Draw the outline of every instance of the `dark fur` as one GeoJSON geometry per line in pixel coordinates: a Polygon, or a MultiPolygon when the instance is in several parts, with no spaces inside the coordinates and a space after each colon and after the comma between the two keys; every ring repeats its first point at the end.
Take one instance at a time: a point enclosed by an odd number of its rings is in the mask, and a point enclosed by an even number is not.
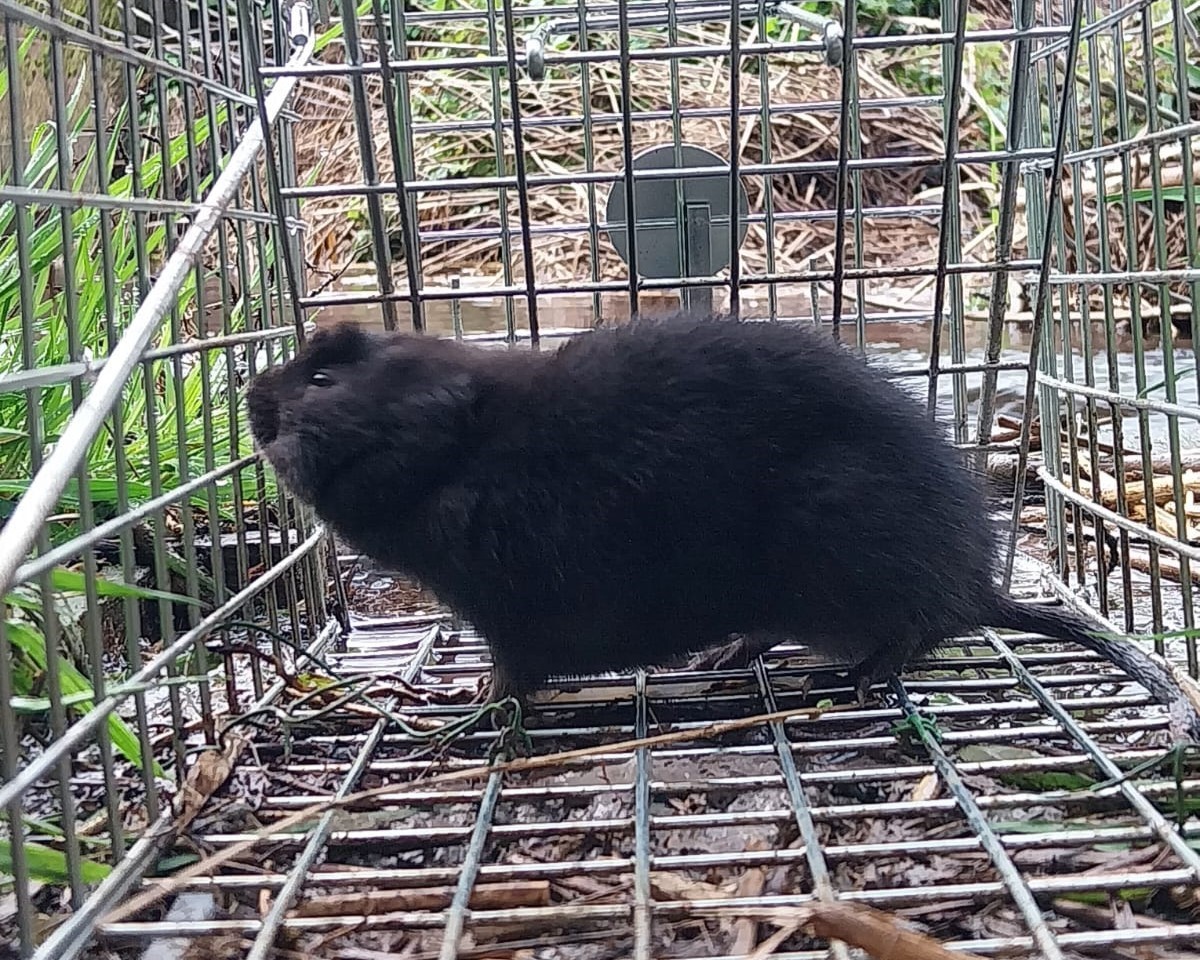
{"type": "Polygon", "coordinates": [[[350,325],[317,334],[294,362],[257,377],[248,396],[253,432],[284,482],[351,542],[374,558],[413,573],[485,634],[493,654],[495,695],[528,693],[550,679],[660,663],[746,635],[755,654],[789,636],[876,679],[979,625],[1018,628],[1080,643],[1099,651],[1167,701],[1181,696],[1171,677],[1132,645],[1090,636],[1085,624],[1068,613],[1024,606],[998,593],[993,583],[995,549],[981,486],[912,399],[827,335],[797,326],[681,316],[588,333],[552,353],[496,351],[412,335],[372,335],[350,325]],[[309,382],[319,369],[331,380],[322,387],[309,382]]]}

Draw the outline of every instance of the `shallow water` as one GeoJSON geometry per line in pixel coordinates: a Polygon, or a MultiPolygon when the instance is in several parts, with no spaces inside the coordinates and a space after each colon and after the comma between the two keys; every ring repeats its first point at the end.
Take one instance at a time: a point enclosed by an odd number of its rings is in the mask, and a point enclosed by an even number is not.
{"type": "MultiPolygon", "coordinates": [[[[1175,393],[1170,398],[1165,380],[1166,363],[1160,338],[1147,336],[1139,365],[1131,336],[1123,335],[1115,340],[1116,387],[1123,396],[1137,396],[1141,385],[1149,398],[1200,408],[1196,357],[1190,340],[1176,339],[1173,350],[1175,393]]],[[[425,302],[423,310],[426,328],[430,333],[502,336],[511,326],[522,339],[529,334],[525,298],[514,298],[510,309],[500,297],[468,296],[455,302],[445,299],[425,302]]],[[[928,321],[898,321],[882,319],[867,321],[865,352],[885,365],[908,369],[928,366],[932,323],[928,321]]],[[[548,341],[594,326],[594,297],[584,294],[538,299],[539,328],[548,341]]],[[[382,329],[382,313],[378,304],[346,304],[321,310],[316,319],[320,327],[347,320],[382,329]]],[[[1021,417],[1026,377],[1023,370],[1003,370],[998,373],[997,412],[1021,417]]],[[[1069,365],[1063,361],[1061,329],[1055,329],[1057,375],[1078,383],[1087,383],[1079,324],[1071,329],[1072,350],[1069,365]]],[[[1028,353],[1029,324],[1009,323],[1004,330],[1000,360],[1004,362],[1024,362],[1028,353]]],[[[979,363],[985,359],[987,331],[985,322],[966,320],[962,362],[979,363]]],[[[1093,325],[1091,360],[1095,386],[1107,387],[1110,381],[1103,326],[1093,325]]],[[[982,373],[968,373],[958,377],[967,398],[967,433],[974,436],[982,373]]],[[[1157,453],[1168,453],[1170,422],[1167,415],[1153,411],[1147,415],[1151,443],[1157,453]]],[[[955,376],[942,375],[938,388],[938,415],[950,424],[954,415],[955,376]]],[[[1200,421],[1181,417],[1177,421],[1182,448],[1200,448],[1200,421]]],[[[1140,444],[1137,410],[1124,410],[1125,448],[1136,451],[1140,444]]],[[[628,314],[625,297],[605,295],[602,300],[602,315],[618,322],[628,314]]],[[[795,298],[794,304],[781,297],[776,305],[780,316],[811,317],[811,302],[795,298]]],[[[641,308],[649,314],[676,308],[674,297],[644,295],[641,308]]],[[[903,377],[900,382],[918,398],[924,399],[927,389],[926,376],[903,377]]],[[[1110,412],[1102,402],[1095,407],[1103,440],[1111,440],[1110,412]]],[[[744,303],[742,315],[751,318],[767,316],[766,303],[744,303]]],[[[398,326],[405,329],[411,321],[408,304],[400,303],[396,311],[398,326]]],[[[942,364],[951,363],[949,327],[942,329],[942,364]]],[[[854,325],[843,325],[843,340],[853,343],[856,335],[854,325]]],[[[1082,398],[1075,404],[1081,423],[1087,412],[1082,398]]],[[[818,308],[828,315],[830,305],[824,302],[818,308]]]]}
{"type": "MultiPolygon", "coordinates": [[[[1137,397],[1141,391],[1150,399],[1194,407],[1200,415],[1197,363],[1191,340],[1176,340],[1171,356],[1175,381],[1173,395],[1169,395],[1166,382],[1167,361],[1159,338],[1147,338],[1139,363],[1131,337],[1124,337],[1115,344],[1116,391],[1126,397],[1137,397]]],[[[867,352],[891,366],[910,367],[929,364],[931,323],[869,323],[867,352]]],[[[1023,370],[999,370],[997,377],[997,412],[1017,417],[1022,416],[1026,377],[1023,370]]],[[[1082,384],[1088,383],[1080,329],[1077,324],[1071,332],[1072,350],[1068,361],[1063,355],[1060,330],[1056,330],[1055,372],[1059,378],[1082,384]]],[[[1094,386],[1106,390],[1110,385],[1110,362],[1106,352],[1104,328],[1095,324],[1091,330],[1092,346],[1090,360],[1094,386]]],[[[1005,330],[1000,358],[1002,362],[1025,362],[1028,355],[1029,325],[1010,324],[1005,330]]],[[[983,362],[986,351],[986,324],[967,321],[964,363],[983,362]]],[[[1151,445],[1165,455],[1169,449],[1169,417],[1153,410],[1147,415],[1151,445]]],[[[1182,448],[1200,447],[1200,421],[1181,417],[1177,419],[1182,448]]],[[[965,374],[970,426],[974,433],[982,374],[965,374]]],[[[939,414],[948,419],[953,416],[953,376],[939,377],[938,402],[939,414]]],[[[1125,449],[1136,449],[1140,441],[1137,410],[1123,409],[1125,449]]],[[[1111,441],[1110,408],[1100,401],[1095,410],[1103,440],[1111,441]]],[[[924,376],[911,382],[910,389],[923,398],[927,388],[924,376]]],[[[1077,422],[1086,423],[1086,400],[1076,398],[1077,422]]],[[[949,364],[948,331],[942,330],[942,363],[949,364]]],[[[1060,402],[1066,407],[1067,398],[1060,395],[1060,402]]]]}

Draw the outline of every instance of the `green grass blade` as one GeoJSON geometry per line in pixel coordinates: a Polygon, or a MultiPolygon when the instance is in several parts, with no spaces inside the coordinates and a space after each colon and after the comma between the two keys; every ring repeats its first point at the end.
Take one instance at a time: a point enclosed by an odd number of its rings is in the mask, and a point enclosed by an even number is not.
{"type": "MultiPolygon", "coordinates": [[[[43,672],[47,666],[47,655],[45,638],[25,623],[8,619],[6,626],[8,638],[43,672]]],[[[125,759],[140,769],[143,765],[141,748],[137,737],[121,717],[114,712],[108,716],[109,735],[113,745],[125,759]]],[[[59,669],[60,691],[64,696],[86,693],[89,697],[77,705],[80,712],[87,712],[94,704],[94,691],[85,677],[73,664],[60,658],[58,665],[59,669]]],[[[164,771],[156,761],[153,766],[156,775],[162,776],[164,771]]],[[[30,691],[23,689],[22,694],[28,695],[30,691]]]]}
{"type": "MultiPolygon", "coordinates": [[[[71,881],[65,854],[57,850],[30,842],[26,842],[21,845],[30,877],[40,882],[55,885],[65,885],[71,881]]],[[[80,874],[85,883],[96,884],[105,879],[111,871],[111,866],[88,860],[80,860],[80,874]]],[[[0,838],[0,874],[13,876],[12,847],[10,841],[0,838]]]]}
{"type": "MultiPolygon", "coordinates": [[[[1186,193],[1183,186],[1167,187],[1160,190],[1161,199],[1165,202],[1183,203],[1186,199],[1186,193]]],[[[1154,197],[1153,189],[1149,188],[1130,190],[1129,197],[1132,203],[1148,203],[1153,201],[1154,197]]],[[[1124,200],[1124,192],[1105,195],[1105,200],[1109,203],[1116,203],[1124,200]]],[[[1193,189],[1194,198],[1200,203],[1200,185],[1193,189]]]]}
{"type": "MultiPolygon", "coordinates": [[[[111,581],[98,577],[95,583],[96,592],[100,595],[108,597],[159,600],[196,606],[200,603],[198,599],[184,595],[111,581]]],[[[86,581],[83,574],[58,567],[50,573],[51,584],[55,589],[63,592],[81,594],[86,593],[86,581]]]]}
{"type": "MultiPolygon", "coordinates": [[[[116,481],[97,478],[89,480],[89,491],[92,501],[116,502],[116,481]]],[[[0,480],[0,496],[19,496],[25,494],[32,482],[31,478],[0,480]]],[[[79,492],[77,478],[72,478],[68,483],[60,500],[60,505],[67,507],[79,507],[79,492]]],[[[128,481],[127,486],[128,495],[133,500],[151,498],[150,484],[128,481]]]]}

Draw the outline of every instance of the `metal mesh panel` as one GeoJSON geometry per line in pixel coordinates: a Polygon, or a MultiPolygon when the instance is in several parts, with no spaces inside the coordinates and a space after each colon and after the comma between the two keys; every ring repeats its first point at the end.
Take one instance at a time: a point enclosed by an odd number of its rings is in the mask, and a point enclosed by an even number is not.
{"type": "MultiPolygon", "coordinates": [[[[774,321],[824,324],[851,347],[884,356],[893,373],[942,416],[965,453],[1008,483],[1014,582],[1142,633],[1195,676],[1195,639],[1161,634],[1193,625],[1193,485],[1200,376],[1191,341],[1199,283],[1194,151],[1200,129],[1194,4],[862,4],[632,0],[600,4],[414,3],[54,2],[42,7],[1,0],[0,179],[0,576],[8,601],[0,641],[4,934],[18,956],[177,957],[196,949],[234,957],[728,957],[748,955],[776,929],[764,910],[839,900],[872,905],[958,949],[1003,956],[1191,956],[1198,950],[1193,766],[1167,764],[1168,719],[1141,689],[1089,654],[994,633],[961,641],[852,710],[847,680],[783,646],[746,672],[639,674],[563,685],[527,718],[535,758],[575,749],[572,759],[447,781],[437,775],[487,766],[494,734],[475,728],[434,751],[423,732],[472,713],[464,693],[487,666],[482,639],[366,561],[339,564],[323,526],[283,492],[251,446],[239,393],[254,372],[287,357],[308,328],[345,319],[526,349],[680,303],[774,321]],[[388,787],[294,825],[287,818],[315,802],[388,787]],[[163,890],[160,879],[215,855],[228,858],[163,890]],[[147,890],[166,894],[132,912],[120,905],[147,890]]],[[[775,946],[777,957],[851,956],[855,950],[796,932],[775,946]]]]}
{"type": "MultiPolygon", "coordinates": [[[[213,933],[243,941],[236,955],[269,956],[272,943],[301,955],[496,955],[528,948],[549,956],[742,956],[773,928],[754,923],[754,910],[837,897],[891,911],[979,955],[1084,956],[1097,949],[1174,946],[1186,954],[1200,931],[1192,923],[1123,926],[1088,904],[1137,889],[1161,896],[1195,885],[1196,854],[1155,805],[1169,809],[1175,785],[1163,774],[1097,787],[1108,775],[1160,754],[1165,718],[1102,663],[1027,647],[1019,658],[1005,641],[993,636],[961,656],[922,665],[894,687],[895,704],[705,735],[711,724],[852,697],[845,680],[819,673],[808,693],[800,692],[807,663],[785,647],[748,674],[666,674],[574,684],[530,717],[536,755],[613,745],[543,769],[421,788],[432,762],[421,742],[371,721],[295,728],[292,746],[261,745],[254,776],[272,784],[256,815],[268,823],[338,792],[388,784],[394,788],[355,804],[315,833],[271,832],[258,847],[265,871],[232,869],[184,885],[193,894],[233,898],[234,916],[198,920],[124,921],[103,928],[113,944],[213,933]],[[916,709],[937,720],[939,735],[926,740],[897,737],[895,723],[916,709]],[[621,744],[666,730],[700,734],[677,743],[633,748],[621,744]]],[[[422,690],[444,690],[477,674],[481,641],[447,622],[363,622],[338,660],[345,670],[412,670],[414,650],[427,649],[422,690]]],[[[483,763],[491,734],[461,738],[438,769],[461,770],[483,763]]],[[[217,851],[253,838],[246,830],[213,829],[196,837],[217,851]]],[[[781,946],[781,956],[825,956],[824,945],[798,934],[781,946]]],[[[406,710],[410,720],[459,714],[443,705],[406,710]]]]}
{"type": "Polygon", "coordinates": [[[296,85],[288,80],[264,91],[253,79],[262,56],[304,63],[314,48],[301,10],[290,25],[249,7],[56,3],[47,10],[10,2],[3,7],[5,146],[0,202],[4,220],[2,281],[5,524],[0,540],[0,576],[6,591],[0,676],[6,871],[11,877],[5,935],[22,952],[65,957],[93,921],[154,863],[170,836],[180,785],[196,743],[216,738],[216,718],[279,695],[272,658],[328,639],[322,532],[284,500],[252,450],[237,395],[246,377],[291,349],[286,275],[294,231],[274,175],[290,154],[270,134],[296,85]],[[41,920],[65,908],[76,922],[56,930],[41,920]],[[264,147],[280,152],[281,164],[262,164],[264,147]]]}

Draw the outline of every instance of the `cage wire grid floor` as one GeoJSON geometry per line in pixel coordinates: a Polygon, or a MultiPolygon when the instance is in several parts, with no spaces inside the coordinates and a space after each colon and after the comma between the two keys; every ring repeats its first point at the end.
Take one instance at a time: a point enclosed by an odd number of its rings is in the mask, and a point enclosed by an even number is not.
{"type": "MultiPolygon", "coordinates": [[[[821,703],[850,704],[855,694],[843,675],[807,663],[797,647],[779,647],[748,671],[664,672],[565,683],[538,700],[526,720],[535,757],[590,747],[593,752],[540,768],[421,787],[428,775],[486,765],[495,732],[477,727],[434,757],[425,742],[359,705],[297,725],[286,738],[261,735],[187,832],[199,851],[217,852],[254,838],[253,831],[326,799],[372,788],[397,788],[270,834],[209,877],[194,878],[148,914],[100,927],[99,956],[325,957],[366,960],[396,957],[730,958],[748,955],[777,929],[760,912],[835,898],[878,908],[956,948],[984,956],[1194,957],[1200,954],[1200,860],[1194,816],[1180,832],[1171,814],[1178,796],[1195,797],[1200,780],[1174,781],[1168,768],[1115,783],[1121,771],[1163,755],[1168,720],[1143,690],[1094,655],[988,632],[921,663],[862,707],[711,733],[710,726],[821,703]],[[621,746],[634,739],[689,729],[698,735],[659,745],[621,746]],[[935,724],[898,730],[897,723],[919,712],[935,724]]],[[[343,648],[324,657],[339,676],[370,676],[396,693],[383,702],[415,728],[455,720],[472,712],[464,697],[488,668],[484,641],[443,612],[356,618],[343,648]],[[410,683],[413,697],[400,696],[397,676],[410,683]]],[[[854,952],[795,932],[771,955],[791,958],[848,957],[854,952]]]]}
{"type": "MultiPolygon", "coordinates": [[[[1183,0],[1163,5],[1021,4],[977,30],[963,5],[911,36],[872,35],[849,3],[845,72],[811,30],[777,43],[766,35],[767,3],[747,4],[743,37],[740,4],[578,3],[592,16],[663,14],[668,44],[632,51],[626,41],[576,44],[553,59],[588,78],[576,91],[548,85],[522,100],[517,53],[555,5],[485,4],[478,10],[389,3],[390,42],[380,5],[335,4],[344,45],[329,44],[329,5],[154,2],[193,11],[201,29],[145,38],[100,29],[102,3],[80,16],[5,1],[10,91],[33,90],[36,72],[18,69],[18,35],[47,48],[45,123],[53,122],[58,179],[15,180],[8,193],[19,232],[53,209],[63,213],[62,263],[87,263],[72,217],[112,225],[95,242],[106,265],[120,249],[131,279],[103,292],[109,326],[115,301],[139,303],[96,381],[146,396],[135,417],[82,415],[87,432],[144,422],[147,477],[175,454],[177,481],[104,523],[125,525],[179,501],[184,560],[197,557],[187,490],[206,495],[215,520],[216,487],[252,469],[238,452],[234,355],[250,360],[315,309],[366,308],[400,321],[406,308],[453,331],[478,288],[428,287],[470,243],[507,272],[520,245],[524,270],[482,290],[503,301],[504,324],[556,338],[541,298],[569,290],[590,299],[635,293],[637,265],[601,246],[597,195],[620,183],[634,196],[633,150],[696,138],[728,155],[730,177],[759,185],[743,223],[762,238],[730,255],[728,288],[747,297],[759,290],[773,318],[837,318],[865,340],[868,320],[940,317],[943,283],[952,324],[946,340],[903,373],[950,383],[956,415],[967,408],[967,372],[1026,370],[1027,360],[978,364],[967,349],[968,290],[1032,271],[1068,317],[1141,315],[1114,276],[1157,291],[1160,318],[1171,286],[1197,263],[1194,204],[1164,216],[1164,175],[1192,185],[1191,122],[1171,120],[1160,95],[1189,96],[1183,0]],[[953,135],[967,91],[948,68],[986,41],[1002,45],[1009,101],[1050,125],[1013,123],[1013,136],[968,146],[953,135]],[[306,255],[297,226],[320,218],[338,256],[369,232],[378,288],[312,288],[282,309],[306,255]],[[205,456],[191,446],[151,387],[156,366],[205,370],[223,353],[226,386],[198,408],[205,456]],[[197,262],[194,304],[240,301],[207,340],[183,332],[185,270],[164,269],[151,289],[146,229],[197,262]],[[1003,187],[991,209],[1018,228],[1015,241],[976,249],[962,197],[979,176],[1003,187]],[[133,194],[67,191],[107,141],[129,151],[133,194]],[[467,118],[403,108],[471,69],[491,72],[467,118]],[[434,138],[496,153],[495,171],[454,180],[415,147],[434,138]],[[575,130],[582,118],[589,149],[524,167],[550,130],[575,130]],[[939,63],[924,74],[880,82],[877,55],[907,56],[930,45],[939,63]],[[111,62],[126,79],[111,98],[66,76],[81,53],[99,78],[111,62]],[[702,81],[685,97],[674,79],[689,53],[728,88],[702,81]],[[730,24],[729,38],[677,31],[679,11],[730,24]],[[71,88],[94,103],[78,134],[65,110],[71,88]],[[854,236],[853,248],[819,262],[791,256],[854,236]],[[210,130],[172,135],[171,115],[195,110],[210,130]],[[1171,34],[1176,64],[1159,77],[1151,53],[1171,34]],[[895,305],[902,278],[940,291],[895,305]],[[213,438],[219,411],[229,413],[230,443],[219,456],[213,438]],[[140,156],[160,161],[157,187],[135,176],[140,156]],[[1096,184],[1095,231],[1084,213],[1084,184],[1096,184]],[[925,178],[937,171],[958,193],[930,194],[925,178]],[[876,195],[879,179],[909,178],[906,190],[876,195]],[[1119,201],[1106,197],[1110,165],[1120,165],[1119,201]],[[1053,182],[1046,204],[1016,186],[1053,182]],[[430,38],[417,53],[402,39],[410,27],[430,38]],[[1114,94],[1093,81],[1111,59],[1114,94]],[[784,281],[800,290],[790,306],[775,297],[784,281]],[[631,96],[642,83],[657,85],[658,101],[631,96]],[[217,296],[200,281],[218,263],[217,296]],[[281,310],[251,308],[255,290],[281,310]],[[588,198],[561,212],[566,190],[588,198]],[[107,129],[110,106],[128,116],[107,129]],[[325,125],[331,102],[345,120],[325,125]]],[[[1166,712],[1093,654],[990,634],[942,651],[858,708],[711,731],[765,713],[850,703],[851,685],[784,646],[747,671],[647,673],[564,684],[528,716],[534,758],[570,750],[597,751],[552,765],[439,784],[430,775],[484,766],[494,733],[474,729],[439,754],[359,699],[330,712],[279,699],[293,723],[266,714],[228,776],[188,824],[177,850],[240,851],[212,875],[188,880],[154,908],[99,927],[90,960],[519,958],[582,960],[748,956],[777,929],[754,912],[833,899],[872,905],[951,946],[984,956],[1200,958],[1200,822],[1172,823],[1177,799],[1193,814],[1198,783],[1160,766],[1118,783],[1120,772],[1162,757],[1169,744],[1166,712]],[[285,819],[317,802],[381,786],[390,790],[292,829],[285,819]],[[625,745],[666,731],[693,735],[667,743],[625,745]]],[[[468,716],[467,692],[488,667],[484,643],[447,616],[357,616],[343,649],[323,652],[333,677],[371,676],[377,706],[427,727],[468,716]]],[[[110,333],[79,339],[80,294],[66,270],[51,314],[41,313],[41,244],[19,242],[14,256],[22,286],[8,321],[28,348],[47,315],[71,333],[57,362],[8,371],[33,439],[42,428],[32,383],[85,386],[77,346],[102,358],[110,333]]],[[[1150,410],[1172,415],[1171,474],[1182,474],[1177,425],[1190,414],[1165,365],[1166,401],[1075,383],[1070,325],[1064,324],[1062,367],[1034,349],[1047,393],[1138,412],[1146,499],[1152,501],[1150,410]]],[[[247,555],[235,564],[245,600],[281,588],[295,629],[324,599],[303,529],[285,558],[255,581],[247,555]],[[288,569],[314,581],[296,591],[288,569]]],[[[843,960],[851,951],[795,932],[772,955],[843,960]]],[[[31,484],[88,469],[60,438],[31,484]]],[[[1051,477],[1046,486],[1074,506],[1078,533],[1101,505],[1051,477]]],[[[18,118],[25,105],[13,95],[7,153],[13,171],[26,169],[18,118]]],[[[56,930],[88,931],[102,909],[96,897],[56,930]]],[[[67,851],[78,845],[66,775],[59,782],[67,851]]],[[[260,498],[251,519],[235,497],[239,526],[269,527],[260,498]]],[[[98,535],[81,524],[74,557],[92,557],[98,535]]],[[[1138,346],[1131,376],[1156,380],[1138,346]]],[[[119,182],[124,170],[93,168],[96,184],[119,182]]],[[[75,740],[50,746],[67,771],[75,740]]],[[[9,520],[3,544],[16,571],[19,557],[9,520]]],[[[15,795],[5,815],[15,827],[25,811],[15,795]]],[[[24,528],[45,532],[52,504],[24,528]]],[[[674,289],[675,277],[656,277],[647,292],[674,289]]],[[[154,562],[166,561],[162,530],[155,532],[154,562]]],[[[1164,530],[1127,519],[1112,530],[1164,530]]],[[[1081,435],[1073,417],[1064,425],[1072,449],[1081,435]]],[[[1094,418],[1086,436],[1099,463],[1094,418]]],[[[989,305],[989,341],[1001,316],[989,305]]],[[[1041,315],[1036,297],[1018,312],[1041,315]]]]}

